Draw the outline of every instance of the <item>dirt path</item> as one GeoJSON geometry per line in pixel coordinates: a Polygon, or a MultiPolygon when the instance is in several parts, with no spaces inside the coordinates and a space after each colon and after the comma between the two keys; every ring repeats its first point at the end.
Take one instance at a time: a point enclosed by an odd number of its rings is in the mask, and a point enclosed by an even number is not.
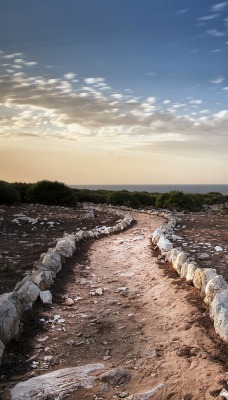
{"type": "Polygon", "coordinates": [[[106,237],[93,242],[88,254],[84,260],[76,257],[72,260],[74,272],[66,288],[66,294],[76,302],[71,307],[64,304],[65,299],[59,295],[59,300],[42,312],[43,332],[35,337],[33,356],[30,361],[35,368],[33,376],[60,368],[100,362],[104,363],[106,368],[121,367],[132,373],[130,383],[110,390],[99,380],[91,391],[79,390],[67,398],[72,399],[119,399],[131,394],[145,392],[161,383],[165,384],[164,388],[155,395],[153,399],[202,400],[216,398],[221,390],[225,386],[226,376],[223,366],[219,360],[219,342],[209,325],[209,333],[199,322],[202,316],[196,301],[194,304],[193,288],[186,285],[174,273],[167,274],[158,262],[149,243],[149,236],[154,229],[161,224],[162,218],[136,213],[137,224],[125,232],[115,236],[106,237]]]}

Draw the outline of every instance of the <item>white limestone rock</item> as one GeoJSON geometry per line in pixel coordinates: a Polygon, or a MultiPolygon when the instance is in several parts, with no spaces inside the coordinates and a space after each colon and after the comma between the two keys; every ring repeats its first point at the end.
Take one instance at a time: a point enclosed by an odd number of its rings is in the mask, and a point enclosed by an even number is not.
{"type": "MultiPolygon", "coordinates": [[[[42,264],[48,269],[52,271],[56,274],[57,273],[61,270],[62,266],[60,252],[56,251],[57,249],[50,248],[47,253],[43,256],[42,260],[42,264]]],[[[60,240],[62,240],[61,238],[60,240]]]]}
{"type": "Polygon", "coordinates": [[[206,286],[209,281],[217,276],[216,270],[214,269],[209,268],[203,269],[197,268],[194,274],[193,283],[194,286],[202,292],[200,293],[204,293],[205,291],[206,286]]]}
{"type": "Polygon", "coordinates": [[[46,291],[40,291],[40,297],[41,301],[45,304],[52,304],[52,293],[48,290],[44,290],[46,291]]]}
{"type": "Polygon", "coordinates": [[[173,266],[176,271],[177,271],[180,275],[182,266],[187,260],[187,256],[185,252],[183,251],[179,252],[176,257],[174,263],[173,261],[173,266]]]}
{"type": "Polygon", "coordinates": [[[9,342],[12,338],[17,336],[20,326],[20,316],[22,309],[18,300],[18,292],[11,292],[0,295],[0,317],[1,315],[0,324],[0,340],[4,345],[9,342]]]}
{"type": "Polygon", "coordinates": [[[24,284],[18,291],[18,297],[21,303],[24,310],[31,308],[33,304],[37,299],[40,293],[40,291],[39,287],[32,282],[27,281],[24,284]]]}
{"type": "Polygon", "coordinates": [[[228,300],[228,289],[227,289],[216,294],[210,306],[210,315],[214,321],[214,325],[216,333],[225,341],[228,341],[228,306],[227,308],[228,300]]]}
{"type": "Polygon", "coordinates": [[[197,263],[193,261],[190,261],[192,262],[188,263],[187,269],[186,280],[188,282],[193,282],[193,280],[195,272],[199,267],[197,263]]]}
{"type": "Polygon", "coordinates": [[[96,377],[90,374],[94,371],[104,368],[104,364],[89,364],[85,366],[61,369],[42,375],[30,379],[19,383],[10,390],[11,396],[11,400],[29,400],[34,399],[38,400],[55,399],[61,400],[81,387],[87,388],[91,388],[96,377]]]}
{"type": "Polygon", "coordinates": [[[65,235],[65,236],[57,241],[56,248],[57,252],[61,255],[68,258],[72,257],[73,254],[76,248],[75,245],[75,236],[73,235],[65,235]]]}
{"type": "Polygon", "coordinates": [[[161,252],[162,251],[166,251],[164,252],[171,251],[173,247],[173,246],[171,242],[165,237],[166,236],[161,234],[158,243],[157,241],[157,245],[161,252]]]}
{"type": "Polygon", "coordinates": [[[221,275],[217,275],[217,276],[211,279],[207,284],[205,290],[206,297],[204,299],[205,303],[210,306],[215,296],[215,295],[224,290],[227,290],[228,288],[228,284],[221,275]]]}
{"type": "Polygon", "coordinates": [[[163,234],[162,230],[160,229],[162,228],[158,228],[152,233],[151,240],[154,244],[157,244],[160,238],[161,234],[163,234]]]}

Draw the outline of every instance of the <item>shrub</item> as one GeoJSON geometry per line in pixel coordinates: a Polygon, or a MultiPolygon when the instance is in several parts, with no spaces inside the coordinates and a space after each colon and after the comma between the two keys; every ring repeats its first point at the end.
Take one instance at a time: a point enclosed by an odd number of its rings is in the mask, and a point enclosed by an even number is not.
{"type": "Polygon", "coordinates": [[[75,192],[79,202],[89,202],[97,204],[103,204],[107,202],[107,200],[106,196],[99,191],[97,191],[86,189],[74,189],[75,192]]]}
{"type": "Polygon", "coordinates": [[[43,180],[31,185],[27,190],[26,195],[27,201],[37,203],[48,205],[69,206],[76,206],[77,202],[76,194],[75,194],[74,190],[70,188],[63,183],[55,181],[54,182],[46,180],[43,180]]]}
{"type": "Polygon", "coordinates": [[[21,201],[21,197],[20,194],[16,188],[12,184],[2,181],[0,181],[0,204],[9,204],[9,205],[13,204],[18,203],[21,201]]]}
{"type": "Polygon", "coordinates": [[[16,182],[12,184],[15,189],[20,193],[21,198],[21,202],[25,202],[27,201],[26,197],[26,193],[28,189],[31,184],[27,183],[16,182]]]}
{"type": "Polygon", "coordinates": [[[133,196],[135,195],[126,191],[114,191],[108,196],[108,200],[110,204],[118,206],[125,206],[134,208],[138,208],[140,205],[139,201],[133,196]]]}

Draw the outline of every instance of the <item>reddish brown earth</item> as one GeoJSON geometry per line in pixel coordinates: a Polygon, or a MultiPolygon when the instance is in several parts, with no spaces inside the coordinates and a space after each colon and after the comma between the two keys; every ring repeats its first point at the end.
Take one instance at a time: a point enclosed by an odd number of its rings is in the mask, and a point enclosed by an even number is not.
{"type": "MultiPolygon", "coordinates": [[[[71,400],[80,399],[119,399],[128,394],[145,392],[161,383],[166,385],[153,399],[196,400],[207,400],[217,398],[222,388],[226,387],[228,366],[228,347],[216,335],[202,300],[196,290],[181,280],[170,266],[157,259],[158,254],[152,248],[149,241],[150,233],[163,222],[161,218],[138,213],[134,213],[137,223],[125,232],[96,240],[81,243],[72,259],[68,260],[51,289],[53,296],[53,304],[49,306],[37,302],[33,310],[24,322],[24,333],[18,342],[12,343],[8,347],[0,374],[3,400],[9,398],[4,389],[21,380],[57,369],[99,362],[104,363],[106,369],[120,366],[133,374],[130,382],[120,387],[115,387],[106,392],[103,383],[98,380],[92,390],[80,389],[68,397],[71,400]],[[67,297],[74,299],[73,306],[66,306],[65,301],[67,297]],[[61,316],[62,322],[53,319],[57,315],[61,316]],[[49,362],[45,361],[46,356],[52,356],[49,362]]],[[[216,245],[223,246],[220,240],[216,245]]],[[[183,232],[177,234],[183,236],[183,232]]]]}

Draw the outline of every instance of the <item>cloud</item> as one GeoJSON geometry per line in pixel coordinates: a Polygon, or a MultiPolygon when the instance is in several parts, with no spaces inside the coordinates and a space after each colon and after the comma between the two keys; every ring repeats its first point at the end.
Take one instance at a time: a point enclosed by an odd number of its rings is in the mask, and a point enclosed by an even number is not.
{"type": "Polygon", "coordinates": [[[96,78],[91,78],[93,77],[84,79],[84,82],[88,84],[94,84],[102,82],[105,82],[105,79],[100,77],[96,78]]]}
{"type": "Polygon", "coordinates": [[[212,20],[218,17],[220,15],[218,14],[211,14],[213,15],[209,15],[201,17],[198,18],[199,21],[207,21],[212,20]]]}
{"type": "Polygon", "coordinates": [[[211,10],[212,12],[221,11],[228,5],[228,2],[226,1],[224,2],[222,2],[218,3],[211,7],[211,10]]]}
{"type": "Polygon", "coordinates": [[[181,9],[177,11],[176,14],[178,15],[182,15],[188,12],[188,9],[181,9]]]}
{"type": "Polygon", "coordinates": [[[217,37],[221,37],[225,35],[225,32],[218,31],[217,29],[211,29],[207,30],[207,33],[212,36],[217,37]]]}
{"type": "MultiPolygon", "coordinates": [[[[74,86],[65,73],[64,78],[55,78],[45,75],[32,75],[33,70],[24,68],[21,72],[5,72],[0,78],[1,108],[0,127],[0,137],[5,138],[36,137],[45,138],[49,137],[61,140],[85,140],[96,137],[100,140],[107,137],[117,141],[124,138],[125,141],[140,140],[147,140],[151,143],[168,143],[173,139],[173,145],[180,146],[180,142],[191,143],[193,147],[204,142],[214,144],[216,138],[218,144],[215,149],[225,149],[227,138],[228,114],[223,110],[215,115],[211,115],[206,112],[197,114],[191,114],[195,107],[201,107],[202,100],[196,99],[190,99],[187,105],[190,110],[188,114],[181,115],[185,110],[186,104],[177,102],[172,105],[169,99],[157,99],[152,93],[148,98],[137,97],[125,92],[116,92],[112,89],[104,90],[106,83],[104,78],[87,78],[80,80],[74,86]]],[[[228,91],[228,87],[224,87],[223,91],[228,91]]],[[[222,79],[219,75],[215,80],[222,79]]],[[[70,72],[72,80],[74,73],[70,72]]],[[[20,62],[16,64],[25,66],[20,62]]]]}
{"type": "Polygon", "coordinates": [[[228,87],[224,87],[223,89],[224,91],[228,91],[228,87]]]}
{"type": "Polygon", "coordinates": [[[219,84],[224,82],[225,80],[226,79],[222,76],[219,76],[217,77],[214,79],[209,81],[214,84],[219,84]]]}
{"type": "Polygon", "coordinates": [[[190,104],[197,105],[198,105],[202,104],[202,100],[192,100],[191,99],[190,104]]]}
{"type": "Polygon", "coordinates": [[[64,78],[68,80],[73,80],[77,75],[74,73],[68,73],[64,75],[64,78]]]}
{"type": "Polygon", "coordinates": [[[36,65],[37,65],[37,62],[32,61],[28,62],[23,59],[19,58],[21,59],[14,59],[14,62],[18,64],[20,64],[24,66],[29,67],[36,65]]]}

